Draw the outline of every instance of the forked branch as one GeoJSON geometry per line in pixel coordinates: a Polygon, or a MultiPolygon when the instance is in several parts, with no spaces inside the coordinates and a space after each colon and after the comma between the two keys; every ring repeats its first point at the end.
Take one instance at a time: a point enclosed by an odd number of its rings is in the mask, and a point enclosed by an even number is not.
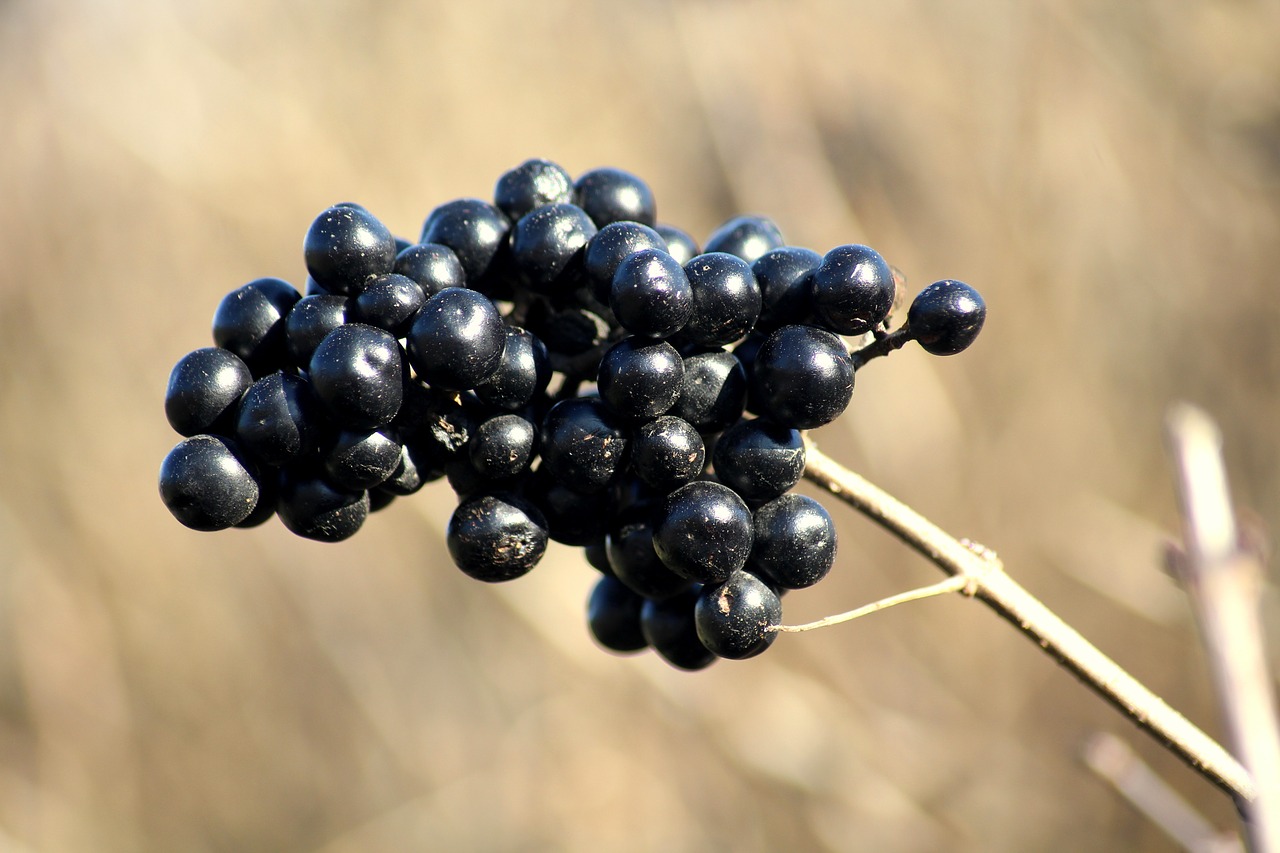
{"type": "Polygon", "coordinates": [[[1230,753],[1108,657],[1009,576],[993,553],[955,538],[888,493],[826,456],[806,438],[806,478],[872,519],[950,575],[964,577],[963,589],[988,605],[1070,671],[1201,774],[1231,794],[1247,802],[1255,799],[1253,778],[1230,753]]]}

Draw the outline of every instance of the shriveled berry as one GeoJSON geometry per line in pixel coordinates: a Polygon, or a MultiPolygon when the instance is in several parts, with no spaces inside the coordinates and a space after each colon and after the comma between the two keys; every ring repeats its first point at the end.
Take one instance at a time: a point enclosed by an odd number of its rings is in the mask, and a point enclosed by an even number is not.
{"type": "Polygon", "coordinates": [[[622,653],[635,652],[646,648],[647,643],[640,627],[640,612],[645,599],[612,577],[604,576],[597,581],[588,600],[587,611],[588,626],[592,635],[599,644],[609,650],[622,653]]]}
{"type": "Polygon", "coordinates": [[[587,243],[596,235],[597,227],[582,209],[572,204],[561,203],[538,207],[516,222],[511,234],[511,250],[512,260],[524,283],[534,292],[546,294],[563,293],[573,289],[583,277],[582,263],[587,243]]]}
{"type": "Polygon", "coordinates": [[[603,304],[609,303],[613,278],[619,265],[630,255],[643,249],[654,249],[667,252],[667,244],[654,229],[636,222],[620,221],[611,223],[600,229],[590,241],[583,256],[583,268],[596,299],[603,304]]]}
{"type": "Polygon", "coordinates": [[[532,402],[547,387],[551,374],[549,355],[542,341],[527,330],[507,325],[504,330],[505,342],[499,365],[489,377],[475,387],[475,395],[487,405],[509,411],[520,409],[532,402]]]}
{"type": "Polygon", "coordinates": [[[617,267],[611,285],[609,304],[619,323],[630,333],[655,338],[668,337],[683,328],[694,314],[693,292],[686,272],[670,254],[657,249],[643,249],[628,256],[617,267]]]}
{"type": "Polygon", "coordinates": [[[701,591],[701,585],[693,585],[670,599],[662,600],[647,600],[641,609],[640,624],[642,633],[649,646],[671,665],[681,669],[692,671],[704,669],[718,659],[699,639],[695,623],[695,606],[701,591]]]}
{"type": "Polygon", "coordinates": [[[635,175],[617,168],[599,168],[583,173],[574,183],[574,197],[576,204],[585,210],[598,227],[602,228],[610,223],[618,221],[633,221],[653,227],[656,220],[656,208],[653,193],[647,184],[635,175]]]}
{"type": "Polygon", "coordinates": [[[725,431],[716,442],[713,457],[716,476],[723,483],[731,488],[750,504],[764,503],[790,490],[801,478],[805,465],[805,449],[800,433],[796,430],[759,419],[742,420],[725,431]]]}
{"type": "Polygon", "coordinates": [[[544,554],[548,539],[545,522],[540,513],[529,504],[509,494],[475,496],[460,504],[451,517],[446,530],[446,544],[455,564],[470,577],[487,582],[502,582],[522,576],[532,569],[544,554]]]}
{"type": "Polygon", "coordinates": [[[779,598],[769,586],[749,572],[735,571],[721,584],[704,587],[696,603],[694,616],[697,633],[704,645],[717,656],[730,659],[745,659],[761,653],[776,640],[777,633],[768,629],[781,624],[782,610],[779,598]]]}
{"type": "Polygon", "coordinates": [[[285,366],[285,317],[301,296],[289,283],[277,278],[259,278],[229,293],[221,301],[213,318],[213,339],[215,344],[232,352],[244,361],[255,375],[260,376],[285,366]]]}
{"type": "Polygon", "coordinates": [[[656,552],[669,569],[688,579],[704,583],[719,583],[744,566],[751,549],[753,534],[751,514],[743,500],[728,487],[718,483],[695,481],[678,488],[667,497],[660,521],[656,524],[653,541],[656,552]]]}
{"type": "Polygon", "coordinates": [[[290,362],[294,367],[307,368],[317,346],[332,331],[347,322],[348,297],[336,294],[316,294],[306,296],[295,304],[285,318],[285,338],[290,362]]]}
{"type": "Polygon", "coordinates": [[[472,389],[490,377],[499,367],[506,338],[501,317],[491,301],[478,291],[459,288],[449,288],[432,296],[421,309],[407,337],[409,358],[415,370],[430,385],[458,391],[472,389]]]}
{"type": "Polygon", "coordinates": [[[453,250],[443,245],[430,243],[418,243],[405,248],[397,255],[392,271],[416,281],[427,298],[449,287],[465,287],[467,283],[466,275],[461,264],[453,250]]]}
{"type": "Polygon", "coordinates": [[[336,485],[352,490],[369,489],[382,484],[394,474],[401,463],[403,446],[384,430],[358,431],[344,430],[337,435],[326,449],[323,459],[326,476],[336,485]]]}
{"type": "Polygon", "coordinates": [[[365,209],[357,205],[340,204],[323,211],[311,224],[304,242],[304,258],[309,275],[327,292],[345,295],[354,292],[369,276],[390,272],[396,255],[395,239],[385,225],[365,209]]]}
{"type": "Polygon", "coordinates": [[[865,245],[845,245],[833,249],[825,255],[821,264],[812,274],[811,282],[812,306],[825,328],[842,335],[860,335],[872,330],[886,319],[893,306],[895,284],[891,268],[879,253],[865,245]]]}
{"type": "Polygon", "coordinates": [[[631,447],[631,467],[639,478],[656,489],[668,492],[701,476],[705,462],[705,447],[700,434],[689,422],[672,415],[664,415],[645,424],[635,431],[631,447]]]}
{"type": "Polygon", "coordinates": [[[369,497],[367,491],[342,488],[327,481],[319,472],[304,468],[295,470],[286,468],[280,474],[277,513],[285,527],[298,536],[324,542],[336,542],[344,540],[355,534],[363,524],[369,514],[369,497]]]}
{"type": "Polygon", "coordinates": [[[572,179],[564,169],[549,159],[527,159],[518,166],[504,173],[496,183],[494,194],[494,204],[513,222],[537,208],[548,205],[571,202],[573,192],[572,179]]]}
{"type": "Polygon", "coordinates": [[[308,375],[316,394],[339,425],[355,429],[377,429],[391,422],[396,415],[403,399],[405,376],[402,350],[394,337],[384,330],[362,324],[350,323],[335,329],[318,346],[310,361],[308,375]]]}
{"type": "Polygon", "coordinates": [[[952,355],[963,351],[976,339],[984,324],[986,312],[985,302],[977,291],[965,283],[953,280],[943,280],[930,285],[917,296],[908,311],[907,326],[912,336],[928,352],[935,355],[952,355]]]}
{"type": "Polygon", "coordinates": [[[668,343],[645,338],[630,337],[616,343],[601,358],[597,380],[597,386],[601,397],[611,410],[625,420],[635,422],[647,421],[664,413],[676,403],[682,393],[684,369],[683,362],[677,350],[668,343]]]}
{"type": "Polygon", "coordinates": [[[761,292],[748,263],[735,255],[718,252],[709,252],[697,256],[684,266],[693,295],[693,314],[680,332],[681,340],[701,346],[724,346],[739,340],[749,332],[759,316],[762,303],[761,292]]]}
{"type": "Polygon", "coordinates": [[[433,243],[446,246],[454,252],[464,271],[469,285],[474,286],[482,281],[494,267],[511,227],[508,218],[496,207],[481,199],[465,198],[445,203],[434,209],[425,222],[419,243],[433,243]]]}
{"type": "Polygon", "coordinates": [[[203,531],[222,530],[238,524],[251,514],[259,500],[259,485],[249,464],[241,456],[234,443],[225,438],[211,435],[196,435],[179,442],[164,459],[159,472],[159,489],[162,501],[176,519],[188,528],[203,531]]]}
{"type": "Polygon", "coordinates": [[[599,399],[575,398],[561,401],[549,410],[543,421],[541,433],[541,454],[545,470],[566,487],[584,493],[599,491],[614,482],[622,471],[628,443],[627,435],[621,425],[599,399]]]}
{"type": "Polygon", "coordinates": [[[388,273],[372,277],[359,287],[351,301],[350,312],[353,321],[383,329],[396,338],[404,338],[427,298],[421,286],[407,276],[394,273],[388,273]]]}
{"type": "Polygon", "coordinates": [[[170,425],[181,435],[188,436],[209,433],[228,433],[233,425],[238,401],[253,382],[249,369],[241,359],[228,350],[217,347],[206,347],[190,352],[179,360],[170,373],[164,404],[166,416],[170,425]]]}
{"type": "Polygon", "coordinates": [[[805,495],[785,494],[758,508],[754,515],[755,540],[748,564],[750,570],[785,589],[798,589],[811,586],[826,576],[833,565],[837,546],[835,526],[827,510],[817,501],[805,495]]]}
{"type": "Polygon", "coordinates": [[[242,447],[258,460],[269,465],[280,466],[316,449],[324,427],[324,417],[310,383],[301,377],[280,372],[276,372],[256,381],[245,393],[239,407],[235,435],[242,447]]]}
{"type": "Polygon", "coordinates": [[[742,365],[733,353],[719,350],[709,352],[695,353],[684,358],[684,380],[681,398],[669,413],[688,421],[701,433],[719,432],[736,422],[743,413],[748,387],[747,375],[742,365]]]}
{"type": "Polygon", "coordinates": [[[781,425],[801,430],[819,427],[834,420],[846,409],[852,394],[854,379],[852,363],[844,344],[833,333],[813,327],[791,325],[775,330],[765,341],[757,353],[751,379],[752,404],[761,415],[781,425]]]}
{"type": "Polygon", "coordinates": [[[757,215],[743,215],[729,220],[716,229],[706,242],[703,252],[710,253],[722,252],[734,255],[751,264],[767,252],[784,245],[784,240],[775,223],[766,217],[757,215]]]}

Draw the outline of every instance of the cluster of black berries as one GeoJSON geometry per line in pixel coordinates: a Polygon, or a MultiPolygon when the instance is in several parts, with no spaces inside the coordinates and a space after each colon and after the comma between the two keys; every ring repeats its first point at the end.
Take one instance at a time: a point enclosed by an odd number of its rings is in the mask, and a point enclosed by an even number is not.
{"type": "Polygon", "coordinates": [[[826,424],[845,411],[859,364],[912,338],[937,355],[960,352],[980,331],[986,309],[976,291],[957,281],[939,281],[917,296],[901,330],[886,329],[901,281],[879,254],[864,245],[844,245],[824,254],[785,245],[774,223],[758,215],[735,218],[713,233],[702,252],[685,232],[656,222],[653,195],[645,183],[620,169],[596,169],[574,180],[554,162],[533,159],[501,175],[492,202],[462,198],[434,209],[415,244],[397,238],[364,207],[346,202],[322,211],[305,235],[306,296],[281,279],[260,278],[226,295],[214,313],[212,346],[189,353],[173,368],[164,405],[170,424],[184,437],[160,467],[160,496],[180,522],[199,531],[254,526],[275,515],[298,536],[335,542],[355,534],[371,512],[444,476],[460,498],[445,537],[452,558],[466,574],[484,581],[508,581],[531,570],[551,539],[585,548],[588,561],[603,573],[587,605],[590,630],[604,647],[623,652],[650,647],[675,666],[697,670],[719,657],[746,658],[765,649],[776,635],[782,591],[812,586],[830,570],[837,545],[831,518],[818,501],[790,492],[805,468],[801,431],[826,424]],[[852,354],[842,336],[861,337],[866,345],[852,354]]]}

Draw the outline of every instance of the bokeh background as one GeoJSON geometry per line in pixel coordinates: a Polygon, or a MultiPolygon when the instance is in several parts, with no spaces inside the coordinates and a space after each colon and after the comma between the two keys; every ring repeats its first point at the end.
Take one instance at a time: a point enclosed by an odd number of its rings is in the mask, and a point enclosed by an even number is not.
{"type": "MultiPolygon", "coordinates": [[[[918,287],[947,276],[977,285],[991,308],[983,338],[961,358],[933,359],[913,348],[867,367],[848,414],[816,436],[825,449],[957,533],[996,548],[1013,574],[1193,720],[1220,732],[1203,658],[1183,595],[1161,571],[1160,544],[1178,522],[1159,430],[1171,401],[1196,400],[1222,423],[1237,499],[1271,528],[1280,514],[1280,340],[1280,51],[1280,12],[1268,2],[860,2],[775,0],[307,3],[2,0],[0,29],[0,848],[22,851],[700,851],[1173,850],[1175,845],[1081,764],[1081,743],[1096,730],[1121,735],[1219,828],[1233,826],[1228,799],[1163,752],[983,607],[957,596],[921,602],[835,629],[782,638],[764,657],[684,675],[650,657],[616,658],[593,647],[582,613],[594,573],[575,551],[557,547],[531,576],[498,588],[469,581],[451,566],[441,541],[453,494],[440,482],[376,515],[353,541],[328,547],[291,537],[279,524],[219,534],[195,534],[172,521],[155,494],[157,465],[174,442],[160,403],[171,364],[208,340],[211,315],[222,294],[262,274],[302,283],[301,239],[312,218],[331,202],[357,200],[409,238],[435,204],[489,193],[499,173],[532,155],[553,158],[573,172],[613,164],[648,178],[662,218],[701,237],[736,212],[771,214],[791,242],[823,251],[846,241],[874,245],[918,287]]],[[[832,500],[842,539],[838,568],[822,586],[786,598],[787,621],[805,621],[938,579],[938,571],[832,500]]]]}

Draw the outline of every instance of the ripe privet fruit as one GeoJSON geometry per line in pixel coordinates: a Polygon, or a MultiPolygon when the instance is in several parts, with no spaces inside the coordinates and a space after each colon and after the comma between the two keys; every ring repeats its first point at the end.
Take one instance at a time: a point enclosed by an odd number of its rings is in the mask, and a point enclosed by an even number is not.
{"type": "Polygon", "coordinates": [[[535,456],[537,429],[528,419],[516,414],[504,414],[487,419],[479,425],[471,437],[468,447],[468,458],[470,463],[481,476],[491,479],[513,477],[527,469],[535,456]]]}
{"type": "Polygon", "coordinates": [[[286,354],[285,345],[285,317],[302,296],[288,283],[278,278],[259,278],[229,293],[221,300],[213,318],[213,339],[215,344],[232,352],[244,361],[257,377],[284,366],[286,354]]]}
{"type": "Polygon", "coordinates": [[[702,588],[695,584],[671,598],[663,600],[646,600],[641,610],[640,627],[645,640],[662,658],[675,667],[690,671],[704,669],[718,659],[703,643],[698,636],[694,617],[696,604],[702,588]]]}
{"type": "Polygon", "coordinates": [[[582,275],[582,262],[585,246],[597,233],[596,226],[583,210],[575,205],[562,203],[538,207],[517,221],[511,235],[511,259],[527,287],[537,293],[552,294],[567,292],[577,285],[582,275]]]}
{"type": "Polygon", "coordinates": [[[687,588],[689,581],[666,566],[656,552],[654,542],[654,528],[650,520],[651,513],[640,507],[635,507],[619,520],[606,538],[606,550],[609,564],[615,577],[636,593],[649,599],[661,600],[672,596],[687,588]]]}
{"type": "Polygon", "coordinates": [[[861,245],[847,245],[833,249],[825,255],[820,266],[812,274],[812,299],[814,310],[826,328],[841,335],[860,335],[872,330],[886,319],[893,306],[895,287],[892,271],[884,258],[871,248],[861,245]]]}
{"type": "Polygon", "coordinates": [[[494,204],[512,221],[516,221],[532,211],[543,206],[571,202],[573,193],[572,179],[564,169],[552,161],[541,159],[530,159],[503,174],[497,181],[494,192],[494,204]]]}
{"type": "Polygon", "coordinates": [[[763,652],[776,639],[777,633],[768,629],[781,624],[781,604],[777,595],[765,582],[746,571],[735,571],[722,583],[703,588],[696,602],[694,619],[698,636],[706,647],[720,658],[745,659],[763,652]]]}
{"type": "Polygon", "coordinates": [[[253,381],[250,371],[241,359],[228,350],[217,347],[205,347],[191,352],[181,358],[171,371],[164,401],[166,417],[173,429],[185,437],[208,433],[227,433],[232,427],[238,402],[253,381]]]}
{"type": "Polygon", "coordinates": [[[655,527],[653,542],[656,552],[666,566],[687,579],[703,583],[719,583],[744,566],[751,550],[753,529],[751,513],[742,499],[732,489],[719,483],[695,481],[678,488],[667,497],[660,520],[655,527]]]}
{"type": "Polygon", "coordinates": [[[318,470],[284,468],[280,473],[277,513],[285,527],[298,536],[324,542],[336,542],[344,540],[355,534],[363,524],[369,512],[369,497],[367,491],[342,488],[326,480],[318,470]]]}
{"type": "Polygon", "coordinates": [[[350,312],[354,321],[384,329],[397,339],[405,336],[426,299],[422,288],[417,282],[402,274],[388,273],[372,277],[361,285],[351,301],[350,312]]]}
{"type": "Polygon", "coordinates": [[[241,400],[234,434],[241,446],[259,461],[269,465],[280,466],[316,449],[325,422],[310,383],[300,377],[280,372],[276,372],[260,379],[247,390],[241,400]]]}
{"type": "Polygon", "coordinates": [[[784,325],[803,323],[811,311],[810,290],[812,273],[821,265],[823,258],[817,253],[805,248],[791,246],[773,249],[760,256],[751,267],[762,293],[762,306],[760,316],[755,328],[756,332],[767,332],[784,325]]]}
{"type": "Polygon", "coordinates": [[[309,365],[308,376],[317,396],[339,424],[352,429],[377,429],[391,422],[396,415],[403,399],[404,371],[402,352],[396,339],[387,331],[363,324],[344,324],[327,335],[314,352],[309,365]]]}
{"type": "Polygon", "coordinates": [[[779,424],[800,430],[816,428],[832,421],[844,411],[851,398],[854,380],[852,363],[844,344],[832,333],[812,327],[791,325],[782,327],[771,334],[761,346],[756,356],[751,381],[752,404],[761,415],[779,424]]]}
{"type": "Polygon", "coordinates": [[[461,264],[453,250],[443,245],[428,243],[410,245],[397,255],[392,272],[409,277],[418,284],[427,299],[448,287],[465,287],[467,283],[466,276],[461,264]]]}
{"type": "Polygon", "coordinates": [[[658,249],[643,249],[628,256],[619,264],[613,276],[608,303],[619,323],[632,334],[655,338],[666,338],[681,330],[694,314],[693,292],[686,272],[672,256],[658,249]]]}
{"type": "Polygon", "coordinates": [[[674,226],[666,224],[659,224],[654,226],[654,230],[666,242],[667,250],[681,266],[688,263],[691,259],[702,252],[696,241],[686,232],[674,226]]]}
{"type": "Polygon", "coordinates": [[[548,539],[545,521],[537,510],[520,499],[508,494],[476,496],[461,503],[452,515],[446,530],[446,544],[455,564],[466,574],[478,580],[489,582],[507,581],[524,575],[535,566],[544,554],[548,539]]]}
{"type": "Polygon", "coordinates": [[[776,225],[766,217],[754,215],[734,217],[722,225],[708,238],[703,251],[709,253],[723,252],[737,256],[748,264],[752,264],[768,251],[776,249],[784,245],[784,240],[776,225]]]}
{"type": "Polygon", "coordinates": [[[501,317],[491,301],[478,291],[460,288],[449,288],[432,296],[422,307],[407,337],[409,358],[415,370],[430,385],[457,391],[470,390],[490,377],[500,366],[506,335],[501,317]]]}
{"type": "Polygon", "coordinates": [[[395,239],[387,228],[368,211],[358,205],[342,204],[326,209],[313,222],[304,240],[304,258],[309,275],[327,293],[350,294],[369,276],[390,272],[396,256],[395,239]]]}
{"type": "Polygon", "coordinates": [[[576,398],[561,401],[550,409],[543,421],[541,433],[541,452],[544,468],[554,479],[570,489],[583,493],[596,492],[613,483],[621,473],[628,442],[625,430],[599,399],[576,398]]]}
{"type": "Polygon", "coordinates": [[[587,213],[599,228],[618,221],[632,221],[652,227],[656,220],[656,208],[653,194],[647,184],[637,176],[616,168],[599,168],[584,173],[574,183],[574,202],[587,213]]]}
{"type": "Polygon", "coordinates": [[[641,610],[645,603],[644,598],[614,578],[605,575],[599,579],[594,586],[587,605],[588,625],[593,637],[606,649],[623,653],[639,651],[648,645],[641,628],[641,610]]]}
{"type": "Polygon", "coordinates": [[[681,341],[707,347],[728,345],[740,339],[750,331],[761,311],[761,293],[749,264],[737,256],[720,252],[709,252],[697,256],[684,267],[692,292],[693,311],[688,321],[680,331],[681,341]]]}
{"type": "Polygon", "coordinates": [[[162,501],[179,522],[193,530],[210,531],[226,529],[244,521],[254,509],[259,499],[259,485],[248,463],[242,459],[233,442],[219,436],[199,435],[183,439],[171,450],[162,463],[159,476],[159,489],[162,501]]]}
{"type": "Polygon", "coordinates": [[[604,304],[609,302],[613,278],[619,265],[630,255],[643,249],[653,249],[664,252],[668,250],[666,242],[654,229],[636,222],[621,221],[611,223],[600,229],[587,245],[583,260],[584,270],[596,300],[604,304]]]}
{"type": "Polygon", "coordinates": [[[837,545],[836,531],[831,517],[821,504],[807,495],[785,494],[756,509],[754,516],[754,546],[747,565],[750,570],[785,589],[798,589],[811,586],[826,576],[833,564],[837,545]]]}
{"type": "Polygon", "coordinates": [[[353,490],[370,489],[383,483],[394,474],[401,463],[403,446],[384,431],[358,431],[344,430],[335,437],[326,450],[323,460],[326,475],[336,485],[353,490]]]}
{"type": "Polygon", "coordinates": [[[494,267],[510,230],[510,221],[498,208],[480,199],[458,199],[439,206],[426,218],[419,243],[441,244],[454,252],[471,286],[479,284],[494,267]]]}
{"type": "Polygon", "coordinates": [[[543,342],[531,333],[518,327],[506,326],[504,330],[504,347],[497,369],[474,388],[476,396],[484,403],[495,408],[510,411],[518,410],[529,404],[535,397],[546,389],[551,373],[549,355],[543,342]]]}
{"type": "Polygon", "coordinates": [[[983,298],[969,285],[953,280],[943,280],[930,285],[917,296],[908,311],[907,327],[913,337],[928,352],[935,355],[952,355],[963,351],[974,341],[981,330],[985,319],[986,307],[983,298]]]}
{"type": "Polygon", "coordinates": [[[790,490],[801,478],[805,463],[804,445],[799,431],[760,419],[742,421],[725,431],[715,443],[713,462],[717,478],[751,504],[765,503],[790,490]]]}
{"type": "Polygon", "coordinates": [[[631,465],[637,476],[647,484],[661,491],[668,492],[695,479],[702,473],[705,463],[705,446],[700,434],[690,423],[676,416],[664,415],[644,424],[635,432],[631,447],[631,465]]]}
{"type": "Polygon", "coordinates": [[[316,294],[307,296],[295,303],[285,319],[285,341],[291,366],[306,369],[317,346],[332,331],[347,322],[348,298],[338,294],[316,294]]]}
{"type": "Polygon", "coordinates": [[[693,354],[684,358],[684,381],[681,397],[670,413],[688,421],[702,434],[719,432],[737,421],[743,413],[747,393],[748,381],[745,369],[733,353],[717,350],[693,354]]]}
{"type": "Polygon", "coordinates": [[[602,399],[619,417],[632,422],[648,421],[664,413],[674,405],[682,393],[684,366],[678,351],[668,343],[645,338],[631,337],[619,342],[609,349],[601,359],[597,380],[597,386],[602,399]]]}

